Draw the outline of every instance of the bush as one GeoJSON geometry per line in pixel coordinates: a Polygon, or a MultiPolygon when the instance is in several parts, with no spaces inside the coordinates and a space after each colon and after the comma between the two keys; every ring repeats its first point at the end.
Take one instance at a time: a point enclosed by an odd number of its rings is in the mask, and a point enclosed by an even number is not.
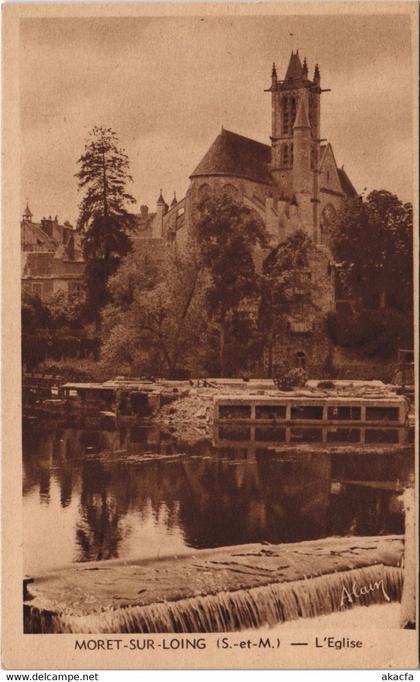
{"type": "Polygon", "coordinates": [[[334,312],[327,315],[326,322],[327,331],[333,343],[339,346],[356,349],[366,357],[388,358],[394,356],[399,347],[412,347],[413,343],[412,336],[412,323],[411,316],[394,308],[386,308],[371,310],[363,309],[356,315],[350,314],[346,315],[334,312]]]}
{"type": "Polygon", "coordinates": [[[75,336],[67,334],[62,334],[52,337],[52,344],[50,356],[55,359],[59,359],[65,357],[69,357],[74,358],[79,356],[80,352],[80,339],[75,336]]]}
{"type": "Polygon", "coordinates": [[[307,374],[305,370],[301,368],[295,368],[290,370],[283,375],[282,376],[278,376],[273,379],[275,384],[281,390],[290,390],[297,387],[301,387],[305,385],[307,380],[307,374]]]}
{"type": "Polygon", "coordinates": [[[44,361],[50,351],[51,345],[51,341],[48,332],[42,330],[38,333],[26,334],[22,333],[22,360],[23,364],[27,370],[33,370],[39,363],[44,361]]]}
{"type": "Polygon", "coordinates": [[[317,385],[317,388],[324,389],[333,389],[335,388],[335,384],[333,381],[327,380],[322,380],[324,381],[319,381],[317,385]]]}

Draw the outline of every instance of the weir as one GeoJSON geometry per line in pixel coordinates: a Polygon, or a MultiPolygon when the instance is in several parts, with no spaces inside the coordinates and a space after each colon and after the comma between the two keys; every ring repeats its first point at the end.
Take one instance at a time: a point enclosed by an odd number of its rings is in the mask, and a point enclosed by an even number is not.
{"type": "Polygon", "coordinates": [[[344,610],[353,606],[401,600],[403,576],[402,568],[403,540],[400,536],[379,537],[333,538],[281,545],[255,544],[192,552],[181,556],[135,562],[108,561],[77,564],[37,577],[28,585],[24,611],[25,633],[51,632],[98,633],[113,632],[223,632],[267,625],[344,610]]]}

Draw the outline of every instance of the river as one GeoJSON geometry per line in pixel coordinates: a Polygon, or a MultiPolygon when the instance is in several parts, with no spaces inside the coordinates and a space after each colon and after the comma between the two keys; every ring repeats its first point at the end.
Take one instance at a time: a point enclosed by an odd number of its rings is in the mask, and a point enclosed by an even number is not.
{"type": "Polygon", "coordinates": [[[180,554],[191,548],[206,548],[255,542],[282,543],[336,536],[402,533],[405,528],[400,493],[413,482],[414,462],[413,446],[388,445],[385,454],[373,446],[362,454],[357,445],[335,447],[329,452],[318,444],[289,447],[284,445],[266,447],[250,442],[222,446],[215,435],[191,442],[176,439],[170,431],[148,426],[134,425],[104,429],[66,425],[40,419],[23,423],[24,572],[31,576],[75,562],[115,558],[138,559],[180,554]]]}

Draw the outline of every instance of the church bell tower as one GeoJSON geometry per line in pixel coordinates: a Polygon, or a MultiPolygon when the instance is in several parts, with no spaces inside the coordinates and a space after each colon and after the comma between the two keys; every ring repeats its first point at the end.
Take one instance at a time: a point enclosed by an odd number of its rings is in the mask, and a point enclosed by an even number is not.
{"type": "Polygon", "coordinates": [[[305,58],[302,65],[298,52],[292,52],[284,80],[278,80],[275,64],[273,64],[271,83],[272,103],[272,134],[271,173],[280,200],[293,201],[297,204],[301,226],[309,232],[313,238],[317,239],[318,221],[318,169],[320,157],[320,72],[317,64],[314,73],[313,80],[308,79],[308,67],[305,58]]]}

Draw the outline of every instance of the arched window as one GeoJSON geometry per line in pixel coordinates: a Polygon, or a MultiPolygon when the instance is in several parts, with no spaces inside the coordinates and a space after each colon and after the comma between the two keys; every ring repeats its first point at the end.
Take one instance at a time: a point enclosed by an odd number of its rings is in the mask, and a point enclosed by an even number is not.
{"type": "Polygon", "coordinates": [[[284,167],[288,167],[289,163],[289,148],[288,144],[283,144],[282,147],[282,166],[284,167]]]}
{"type": "Polygon", "coordinates": [[[306,355],[303,351],[299,351],[295,353],[295,367],[305,369],[306,367],[306,355]]]}
{"type": "Polygon", "coordinates": [[[293,127],[295,119],[296,113],[296,98],[293,96],[285,96],[282,101],[283,117],[282,127],[283,129],[283,135],[292,135],[293,131],[293,127]]]}
{"type": "Polygon", "coordinates": [[[329,202],[324,208],[321,215],[320,228],[320,240],[322,244],[327,244],[331,235],[333,229],[337,218],[337,212],[334,206],[329,202]]]}
{"type": "Polygon", "coordinates": [[[210,185],[206,183],[203,183],[198,189],[198,194],[200,199],[203,199],[210,195],[210,185]]]}
{"type": "Polygon", "coordinates": [[[285,168],[289,168],[293,166],[293,143],[284,143],[282,146],[282,167],[285,168]]]}
{"type": "Polygon", "coordinates": [[[233,199],[237,198],[238,193],[238,189],[232,184],[228,183],[224,185],[223,186],[222,191],[224,195],[225,195],[233,199]]]}

